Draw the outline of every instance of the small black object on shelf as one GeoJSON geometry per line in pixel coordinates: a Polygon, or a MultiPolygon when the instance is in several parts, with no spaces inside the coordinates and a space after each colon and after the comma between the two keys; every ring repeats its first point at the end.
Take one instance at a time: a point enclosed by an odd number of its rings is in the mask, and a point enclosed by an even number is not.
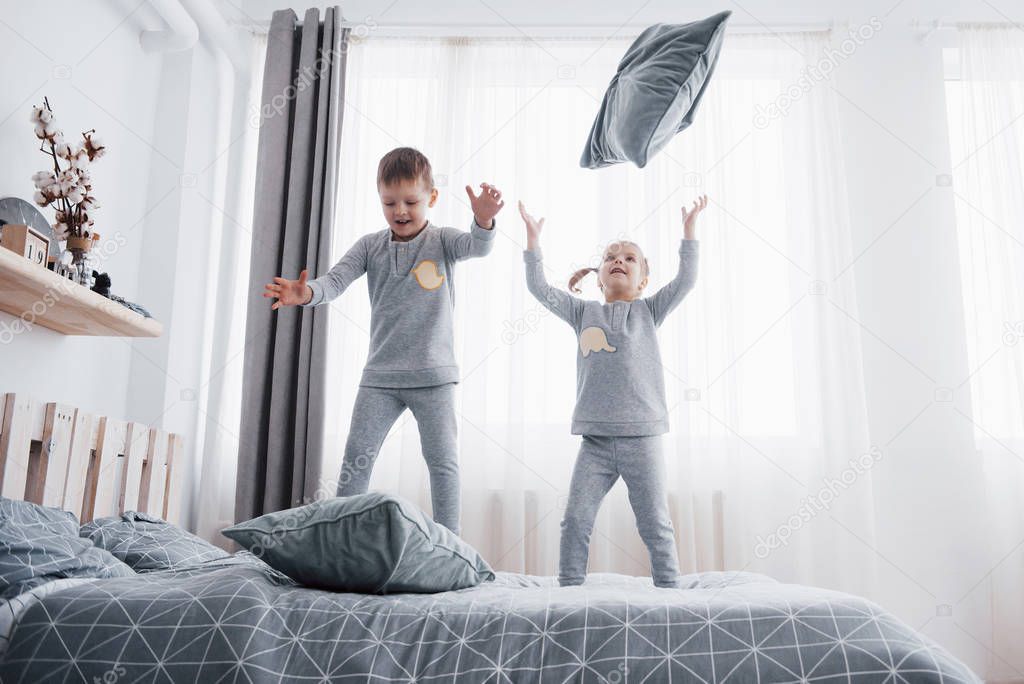
{"type": "Polygon", "coordinates": [[[111,279],[107,273],[100,273],[94,270],[93,269],[92,274],[95,282],[91,289],[95,292],[105,297],[110,297],[110,293],[111,279]]]}
{"type": "Polygon", "coordinates": [[[152,318],[152,315],[142,306],[126,300],[119,296],[115,295],[110,292],[111,280],[107,273],[100,273],[93,269],[92,274],[94,282],[91,290],[118,303],[135,312],[147,318],[152,318]]]}

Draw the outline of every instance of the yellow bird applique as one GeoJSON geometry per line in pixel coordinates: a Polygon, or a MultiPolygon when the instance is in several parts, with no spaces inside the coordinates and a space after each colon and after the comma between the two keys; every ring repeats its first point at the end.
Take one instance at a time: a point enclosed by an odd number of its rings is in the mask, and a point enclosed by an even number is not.
{"type": "Polygon", "coordinates": [[[430,290],[436,290],[444,283],[444,277],[439,271],[437,264],[431,260],[424,260],[416,265],[412,272],[418,283],[423,289],[430,290]]]}

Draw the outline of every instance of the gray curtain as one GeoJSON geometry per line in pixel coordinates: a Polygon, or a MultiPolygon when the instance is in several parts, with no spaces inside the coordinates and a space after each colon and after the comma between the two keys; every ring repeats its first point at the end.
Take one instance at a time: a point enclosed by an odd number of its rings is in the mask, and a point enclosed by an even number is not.
{"type": "Polygon", "coordinates": [[[318,491],[323,447],[325,363],[327,330],[326,307],[286,307],[272,312],[271,301],[262,296],[264,285],[278,275],[294,279],[306,267],[311,279],[329,269],[335,201],[348,29],[342,29],[339,9],[328,8],[321,23],[319,9],[308,9],[300,26],[292,9],[275,12],[270,26],[263,84],[246,328],[242,406],[235,505],[235,522],[312,501],[318,491]]]}

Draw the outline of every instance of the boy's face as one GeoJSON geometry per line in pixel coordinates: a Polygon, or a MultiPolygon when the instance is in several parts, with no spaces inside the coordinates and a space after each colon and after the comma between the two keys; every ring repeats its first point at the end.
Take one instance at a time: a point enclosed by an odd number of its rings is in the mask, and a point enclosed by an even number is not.
{"type": "Polygon", "coordinates": [[[419,232],[426,224],[427,209],[435,205],[438,194],[436,187],[428,189],[422,179],[407,179],[386,184],[382,183],[377,186],[384,216],[393,232],[400,237],[410,237],[419,232]]]}
{"type": "Polygon", "coordinates": [[[598,274],[602,290],[606,297],[610,296],[629,299],[635,298],[647,284],[647,279],[643,274],[643,257],[638,248],[629,242],[617,242],[611,244],[606,250],[598,274]]]}

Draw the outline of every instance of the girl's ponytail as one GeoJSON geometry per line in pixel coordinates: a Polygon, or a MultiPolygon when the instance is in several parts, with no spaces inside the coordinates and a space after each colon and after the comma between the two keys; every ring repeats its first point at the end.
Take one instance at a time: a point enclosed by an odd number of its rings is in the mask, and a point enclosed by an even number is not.
{"type": "Polygon", "coordinates": [[[586,267],[576,271],[570,279],[568,285],[570,290],[576,293],[580,293],[582,291],[576,286],[585,276],[591,272],[597,272],[598,268],[586,267]]]}

